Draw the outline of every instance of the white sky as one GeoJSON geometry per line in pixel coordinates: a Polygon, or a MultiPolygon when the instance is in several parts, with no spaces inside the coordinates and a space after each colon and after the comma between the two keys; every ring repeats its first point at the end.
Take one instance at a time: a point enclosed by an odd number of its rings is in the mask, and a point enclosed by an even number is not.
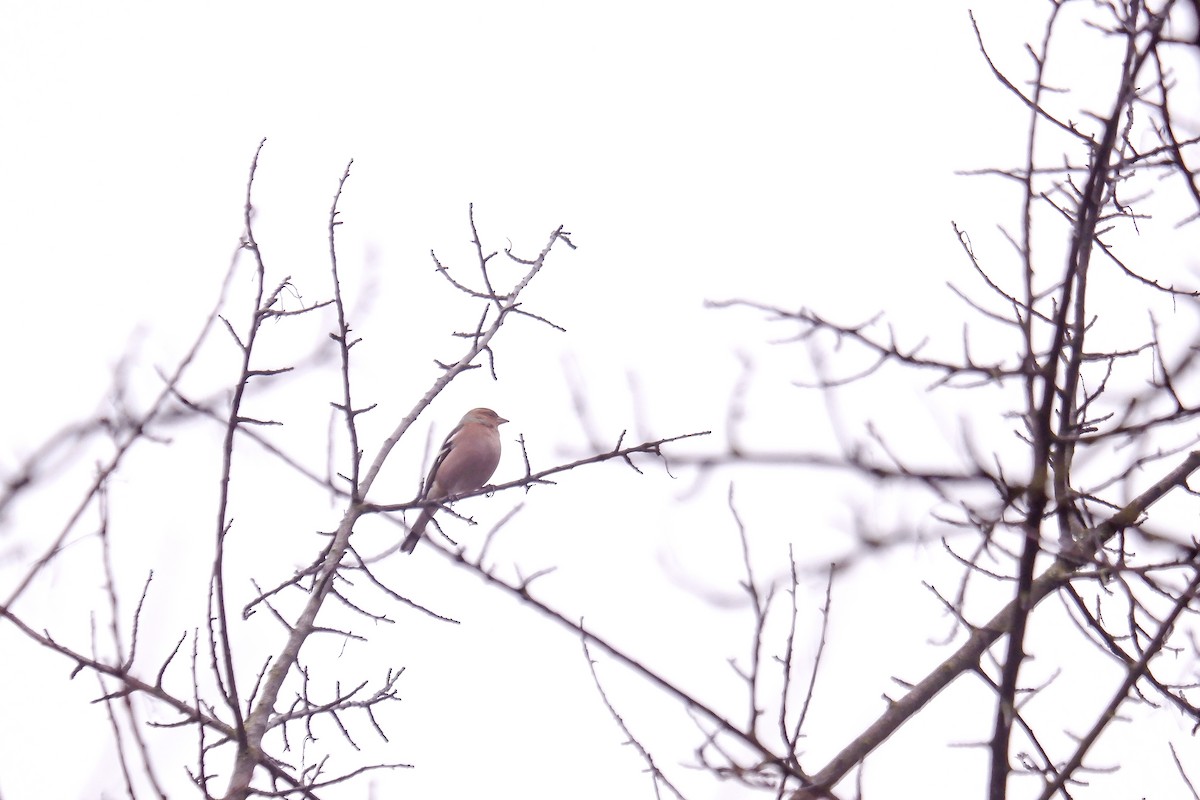
{"type": "MultiPolygon", "coordinates": [[[[338,248],[357,316],[357,398],[380,406],[363,422],[368,456],[437,375],[432,359],[457,359],[456,331],[472,325],[479,310],[459,300],[433,271],[429,250],[473,276],[466,207],[472,202],[485,246],[533,256],[561,223],[580,250],[556,249],[527,306],[569,329],[565,336],[533,324],[510,325],[497,341],[499,383],[476,371],[445,393],[394,455],[378,500],[411,500],[430,424],[440,438],[467,407],[488,404],[510,419],[498,481],[521,473],[514,438],[523,433],[537,467],[583,455],[589,445],[573,417],[564,368],[579,376],[606,443],[626,428],[645,438],[720,428],[741,352],[758,365],[746,438],[761,448],[807,450],[831,445],[822,400],[790,386],[809,369],[804,348],[766,345],[790,332],[746,312],[704,310],[703,301],[738,297],[813,309],[850,324],[886,308],[913,343],[928,335],[956,352],[966,311],[944,282],[977,290],[949,224],[956,219],[1003,269],[1013,266],[994,225],[1016,219],[1012,188],[953,171],[1018,163],[1026,117],[992,79],[975,45],[965,3],[872,3],[217,3],[180,9],[170,4],[10,3],[0,30],[0,246],[5,425],[0,462],[7,469],[58,426],[100,408],[115,365],[134,342],[133,385],[144,401],[197,332],[239,238],[247,167],[260,137],[267,137],[256,182],[257,236],[274,280],[289,274],[307,303],[329,295],[325,221],[336,182],[351,157],[338,248]]],[[[932,527],[923,510],[833,477],[765,469],[717,474],[686,500],[692,475],[673,481],[652,463],[645,474],[599,466],[532,494],[493,555],[527,572],[557,564],[541,595],[734,715],[744,708],[725,658],[744,655],[749,633],[725,495],[731,477],[767,577],[782,575],[790,541],[813,567],[844,553],[855,508],[879,528],[932,527]]],[[[419,767],[377,777],[373,796],[651,797],[647,778],[597,698],[576,641],[427,552],[380,570],[406,593],[463,623],[453,628],[389,607],[398,625],[363,632],[371,641],[312,653],[342,680],[404,666],[403,702],[378,757],[419,767]]],[[[139,589],[149,568],[156,576],[142,636],[149,672],[182,632],[201,624],[213,526],[217,429],[200,425],[179,432],[171,449],[141,447],[113,491],[121,577],[139,589]]],[[[937,549],[909,548],[853,571],[837,589],[826,706],[814,708],[813,768],[878,714],[892,674],[915,680],[949,652],[928,642],[948,629],[922,579],[953,592],[952,573],[937,549]]],[[[122,791],[94,681],[1,629],[0,688],[0,798],[115,796],[122,791]]],[[[246,575],[273,584],[317,552],[312,531],[336,526],[336,508],[245,445],[235,554],[246,575]]],[[[944,798],[978,794],[985,753],[944,747],[984,739],[992,718],[978,686],[964,681],[869,761],[866,781],[923,773],[950,752],[944,798]]],[[[18,607],[36,621],[86,650],[90,609],[100,602],[95,542],[82,528],[78,555],[65,557],[18,607]]],[[[888,401],[847,392],[847,425],[898,423],[933,463],[955,463],[959,421],[904,383],[888,401]]],[[[601,659],[610,695],[666,766],[688,760],[697,740],[681,710],[601,659]]],[[[257,408],[287,423],[281,442],[320,469],[333,384],[324,378],[257,395],[257,408]]],[[[1023,70],[1046,3],[984,0],[970,4],[999,62],[1023,70]]],[[[3,589],[62,522],[62,497],[16,509],[0,531],[3,589]]],[[[266,353],[281,360],[323,340],[328,322],[316,318],[273,331],[266,353]]],[[[212,345],[189,389],[202,397],[235,375],[234,349],[212,345]]],[[[195,741],[163,734],[161,773],[182,797],[195,741]]],[[[739,797],[738,790],[675,766],[671,773],[698,798],[739,797]]],[[[820,576],[805,579],[802,622],[811,647],[823,588],[820,576]]],[[[246,647],[273,653],[279,631],[261,614],[244,631],[246,647]]],[[[474,501],[465,510],[486,526],[518,502],[516,496],[474,501]]],[[[1159,745],[1135,775],[1165,774],[1162,798],[1180,790],[1159,745]]],[[[996,448],[1012,443],[986,415],[975,431],[996,448]]],[[[379,525],[358,534],[382,551],[395,532],[379,525]]],[[[1080,97],[1107,98],[1101,69],[1080,97]]],[[[63,474],[69,490],[87,478],[86,463],[63,474]]],[[[234,311],[244,307],[250,281],[237,280],[234,311]]],[[[1062,84],[1078,77],[1076,60],[1064,59],[1062,84]]],[[[364,783],[328,797],[362,796],[364,783]]]]}

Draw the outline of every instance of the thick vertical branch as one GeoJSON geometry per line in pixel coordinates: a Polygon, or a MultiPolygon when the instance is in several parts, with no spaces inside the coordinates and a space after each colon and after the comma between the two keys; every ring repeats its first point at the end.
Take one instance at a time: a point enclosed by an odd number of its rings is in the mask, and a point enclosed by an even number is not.
{"type": "Polygon", "coordinates": [[[1139,51],[1136,44],[1137,3],[1130,17],[1126,53],[1116,99],[1100,140],[1093,148],[1088,176],[1078,211],[1055,317],[1052,344],[1040,369],[1041,391],[1036,407],[1030,409],[1032,474],[1023,529],[1024,539],[1018,565],[1015,614],[999,682],[999,694],[992,738],[989,789],[990,800],[1004,800],[1009,772],[1008,750],[1015,713],[1015,700],[1020,666],[1025,656],[1024,641],[1027,620],[1034,601],[1031,592],[1036,559],[1041,547],[1041,526],[1049,500],[1047,483],[1053,483],[1063,542],[1070,542],[1070,466],[1075,438],[1076,397],[1084,348],[1084,316],[1087,270],[1098,225],[1112,181],[1116,178],[1112,164],[1122,117],[1136,96],[1135,78],[1155,42],[1163,20],[1152,19],[1150,48],[1139,51]],[[1052,420],[1057,402],[1059,422],[1057,436],[1053,433],[1052,420]],[[1061,387],[1056,376],[1061,365],[1063,377],[1061,387]]]}
{"type": "MultiPolygon", "coordinates": [[[[146,411],[128,422],[123,435],[114,437],[115,451],[105,462],[97,467],[95,476],[79,501],[71,510],[66,520],[43,553],[25,573],[4,601],[2,608],[12,608],[40,573],[62,549],[67,538],[95,501],[108,479],[117,472],[130,450],[145,438],[152,425],[166,415],[180,383],[212,331],[223,307],[237,266],[236,255],[231,259],[222,281],[213,307],[187,351],[169,374],[163,377],[163,385],[146,411]]],[[[3,500],[9,500],[12,496],[6,495],[3,500]]]]}

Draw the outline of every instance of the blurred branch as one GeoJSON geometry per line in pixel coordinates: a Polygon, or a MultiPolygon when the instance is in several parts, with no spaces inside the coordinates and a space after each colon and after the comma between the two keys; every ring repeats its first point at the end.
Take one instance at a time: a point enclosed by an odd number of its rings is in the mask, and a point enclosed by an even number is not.
{"type": "MultiPolygon", "coordinates": [[[[190,347],[167,378],[164,385],[147,410],[120,428],[114,437],[114,452],[105,462],[97,467],[96,476],[45,551],[31,566],[4,601],[3,605],[8,608],[12,607],[41,571],[60,552],[67,537],[95,500],[103,485],[117,470],[132,447],[145,438],[152,423],[170,411],[169,402],[218,320],[234,275],[238,260],[236,251],[223,278],[216,302],[190,347]]],[[[28,485],[33,472],[28,465],[22,473],[27,477],[10,486],[4,498],[5,505],[12,500],[11,493],[28,485]]],[[[42,452],[50,452],[51,448],[43,448],[42,452]]]]}

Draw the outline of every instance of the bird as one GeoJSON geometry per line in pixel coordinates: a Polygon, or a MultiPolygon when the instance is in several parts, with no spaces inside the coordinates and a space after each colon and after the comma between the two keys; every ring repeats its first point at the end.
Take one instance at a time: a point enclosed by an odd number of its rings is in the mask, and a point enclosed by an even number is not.
{"type": "Polygon", "coordinates": [[[406,553],[412,553],[438,506],[437,502],[478,490],[489,480],[498,465],[501,449],[498,427],[508,421],[489,408],[474,408],[466,413],[447,437],[436,458],[424,485],[421,500],[427,503],[400,547],[406,553]]]}

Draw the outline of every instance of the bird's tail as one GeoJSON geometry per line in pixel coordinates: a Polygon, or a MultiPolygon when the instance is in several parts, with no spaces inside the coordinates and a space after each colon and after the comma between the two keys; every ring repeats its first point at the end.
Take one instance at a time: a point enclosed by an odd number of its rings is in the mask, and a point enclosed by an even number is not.
{"type": "Polygon", "coordinates": [[[422,535],[424,530],[432,517],[432,512],[428,507],[423,510],[407,536],[402,543],[400,548],[403,552],[411,554],[415,549],[422,535]]]}

